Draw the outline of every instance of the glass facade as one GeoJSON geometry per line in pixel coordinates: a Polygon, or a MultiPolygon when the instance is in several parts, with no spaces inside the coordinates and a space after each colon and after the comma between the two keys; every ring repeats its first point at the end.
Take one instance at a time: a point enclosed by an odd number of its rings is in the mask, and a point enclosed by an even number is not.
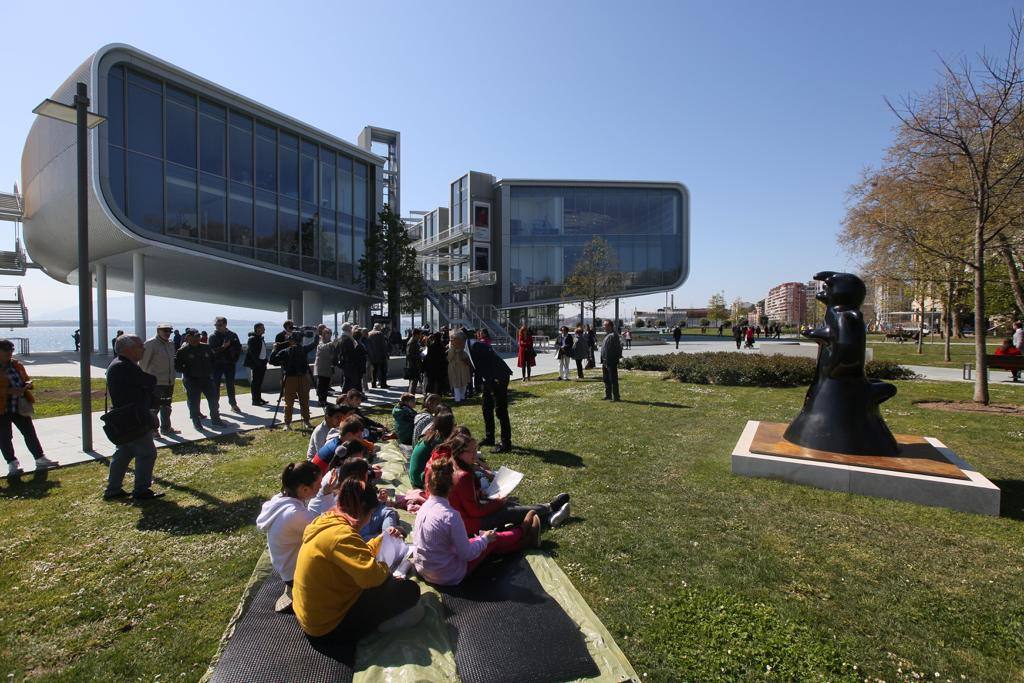
{"type": "Polygon", "coordinates": [[[469,212],[468,208],[469,196],[469,176],[465,175],[451,184],[451,204],[450,227],[455,227],[461,225],[469,220],[469,212]]]}
{"type": "Polygon", "coordinates": [[[597,235],[608,241],[617,259],[617,268],[626,275],[622,297],[643,290],[671,287],[682,275],[683,255],[682,194],[673,188],[551,187],[511,185],[510,192],[508,248],[503,266],[509,286],[509,299],[505,304],[551,302],[562,300],[564,280],[571,275],[586,245],[597,235]]]}
{"type": "Polygon", "coordinates": [[[109,181],[109,199],[136,228],[346,284],[353,284],[376,202],[373,168],[361,160],[253,116],[121,63],[112,67],[108,73],[106,175],[109,181]]]}

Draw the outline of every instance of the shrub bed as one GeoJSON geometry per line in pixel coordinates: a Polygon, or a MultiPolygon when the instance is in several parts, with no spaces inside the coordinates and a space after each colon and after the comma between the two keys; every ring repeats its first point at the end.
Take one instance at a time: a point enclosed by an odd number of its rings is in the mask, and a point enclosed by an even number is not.
{"type": "MultiPolygon", "coordinates": [[[[694,354],[682,353],[632,357],[623,359],[621,367],[629,369],[667,372],[669,376],[682,382],[734,386],[789,387],[811,384],[813,380],[816,363],[813,359],[778,355],[742,354],[727,352],[707,352],[694,354]]],[[[902,380],[913,379],[918,376],[908,369],[890,361],[869,361],[865,369],[869,378],[884,380],[902,380]]]]}

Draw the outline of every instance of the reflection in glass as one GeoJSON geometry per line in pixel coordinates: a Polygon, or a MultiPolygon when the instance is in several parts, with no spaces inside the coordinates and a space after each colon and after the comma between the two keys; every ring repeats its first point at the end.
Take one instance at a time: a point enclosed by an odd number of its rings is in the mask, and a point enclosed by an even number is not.
{"type": "Polygon", "coordinates": [[[255,138],[255,181],[258,188],[273,192],[277,192],[277,152],[276,129],[257,122],[255,138]]]}
{"type": "Polygon", "coordinates": [[[303,202],[307,202],[316,203],[317,178],[316,174],[317,164],[317,149],[316,145],[305,140],[304,139],[301,143],[300,168],[300,197],[303,202]]]}
{"type": "Polygon", "coordinates": [[[225,175],[225,154],[226,136],[224,109],[203,100],[200,106],[200,167],[203,171],[220,175],[225,175]]]}
{"type": "Polygon", "coordinates": [[[127,161],[127,217],[140,228],[156,232],[163,232],[163,165],[160,160],[129,151],[127,161]]]}
{"type": "Polygon", "coordinates": [[[127,145],[130,150],[141,152],[157,157],[162,157],[163,151],[161,130],[162,126],[161,97],[160,93],[129,82],[127,96],[127,145]]]}
{"type": "Polygon", "coordinates": [[[304,202],[301,206],[300,227],[300,251],[302,258],[302,270],[307,273],[316,274],[319,270],[316,256],[317,234],[317,210],[315,206],[304,202]]]}
{"type": "Polygon", "coordinates": [[[233,182],[230,187],[229,202],[229,239],[232,252],[249,256],[253,256],[253,191],[251,187],[233,182]]]}
{"type": "Polygon", "coordinates": [[[122,67],[115,67],[111,69],[108,84],[108,93],[107,122],[104,127],[108,137],[108,141],[110,145],[124,146],[125,96],[124,90],[125,86],[122,67]]]}
{"type": "Polygon", "coordinates": [[[257,259],[277,263],[278,243],[277,218],[277,200],[275,194],[263,191],[257,190],[255,194],[255,242],[257,250],[257,259]]]}
{"type": "Polygon", "coordinates": [[[320,220],[321,237],[320,242],[320,274],[324,277],[330,279],[337,279],[336,245],[337,239],[334,211],[326,211],[321,213],[320,220]]]}
{"type": "Polygon", "coordinates": [[[367,166],[360,162],[354,162],[353,214],[357,219],[361,218],[365,219],[369,217],[367,213],[367,192],[368,188],[367,171],[367,166]]]}
{"type": "Polygon", "coordinates": [[[295,202],[282,200],[279,205],[278,210],[279,249],[281,253],[281,265],[299,270],[299,217],[298,208],[295,202]]]}
{"type": "MultiPolygon", "coordinates": [[[[197,134],[196,109],[194,97],[189,98],[186,93],[178,90],[179,96],[174,99],[168,97],[165,101],[167,148],[167,159],[172,162],[192,168],[196,167],[196,139],[197,134]]],[[[168,88],[169,94],[172,89],[168,88]]]]}
{"type": "Polygon", "coordinates": [[[354,274],[353,247],[353,220],[350,214],[343,214],[339,213],[338,238],[339,279],[344,283],[352,285],[354,274]]]}
{"type": "Polygon", "coordinates": [[[167,201],[166,234],[186,239],[198,239],[197,216],[196,171],[173,165],[168,163],[166,182],[167,201]]]}
{"type": "Polygon", "coordinates": [[[229,139],[229,159],[230,177],[232,181],[247,184],[253,184],[253,124],[252,119],[233,111],[230,114],[229,139]]]}
{"type": "Polygon", "coordinates": [[[226,217],[227,199],[224,179],[205,173],[200,178],[199,216],[201,240],[205,242],[224,243],[226,239],[226,217]]]}

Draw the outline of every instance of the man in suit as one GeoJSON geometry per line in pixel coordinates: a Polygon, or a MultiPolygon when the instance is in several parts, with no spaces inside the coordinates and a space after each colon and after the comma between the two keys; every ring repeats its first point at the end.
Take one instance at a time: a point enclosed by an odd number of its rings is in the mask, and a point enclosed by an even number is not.
{"type": "Polygon", "coordinates": [[[605,320],[603,326],[605,333],[600,352],[603,378],[605,389],[605,395],[604,400],[620,401],[617,364],[622,356],[622,347],[619,335],[615,332],[612,320],[605,320]]]}
{"type": "Polygon", "coordinates": [[[508,386],[512,371],[485,340],[475,339],[470,342],[468,348],[474,371],[481,381],[483,401],[482,410],[485,427],[485,438],[479,442],[480,446],[495,445],[495,411],[500,423],[500,442],[494,452],[507,452],[511,450],[511,428],[508,411],[508,386]]]}

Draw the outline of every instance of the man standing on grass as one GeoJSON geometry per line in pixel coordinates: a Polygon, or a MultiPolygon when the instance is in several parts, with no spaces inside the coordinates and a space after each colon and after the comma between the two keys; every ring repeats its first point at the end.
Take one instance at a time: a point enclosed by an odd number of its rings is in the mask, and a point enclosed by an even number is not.
{"type": "Polygon", "coordinates": [[[154,408],[159,417],[161,433],[166,436],[172,436],[180,432],[171,426],[171,405],[176,375],[174,365],[176,350],[171,339],[172,326],[168,323],[162,323],[157,326],[155,336],[145,342],[140,368],[157,379],[154,394],[155,403],[154,408]]]}
{"type": "Polygon", "coordinates": [[[219,396],[212,380],[213,358],[209,345],[202,343],[199,331],[189,327],[185,332],[186,343],[178,350],[175,359],[175,369],[182,374],[190,415],[194,428],[198,431],[202,431],[200,401],[204,395],[207,401],[211,422],[215,426],[222,427],[227,425],[220,419],[219,404],[219,396]]]}
{"type": "Polygon", "coordinates": [[[236,402],[235,389],[235,373],[237,362],[241,354],[241,344],[238,335],[227,327],[227,321],[225,317],[219,316],[214,319],[215,332],[209,337],[209,344],[213,360],[212,381],[218,396],[221,378],[223,378],[230,407],[236,413],[241,412],[236,402]]]}
{"type": "Polygon", "coordinates": [[[501,357],[500,358],[490,345],[479,338],[471,341],[468,348],[472,365],[481,382],[482,392],[482,411],[485,428],[485,439],[479,442],[479,446],[490,446],[495,444],[495,413],[500,423],[500,442],[494,452],[509,452],[511,448],[511,426],[508,411],[508,386],[512,371],[501,357]]]}
{"type": "Polygon", "coordinates": [[[120,413],[118,424],[123,436],[110,462],[107,486],[103,497],[106,501],[126,498],[130,495],[121,487],[131,459],[135,459],[135,477],[132,498],[136,501],[150,500],[165,495],[152,490],[152,475],[157,454],[153,438],[155,421],[150,411],[156,379],[142,370],[137,363],[143,358],[144,348],[142,340],[138,336],[122,334],[117,338],[113,349],[116,356],[106,371],[107,388],[112,405],[110,414],[120,413]]]}
{"type": "Polygon", "coordinates": [[[618,335],[615,331],[612,321],[606,319],[603,324],[605,335],[601,346],[600,357],[602,365],[602,372],[605,389],[605,396],[603,400],[611,400],[616,402],[620,400],[618,376],[618,370],[617,366],[622,356],[622,346],[618,335]]]}

